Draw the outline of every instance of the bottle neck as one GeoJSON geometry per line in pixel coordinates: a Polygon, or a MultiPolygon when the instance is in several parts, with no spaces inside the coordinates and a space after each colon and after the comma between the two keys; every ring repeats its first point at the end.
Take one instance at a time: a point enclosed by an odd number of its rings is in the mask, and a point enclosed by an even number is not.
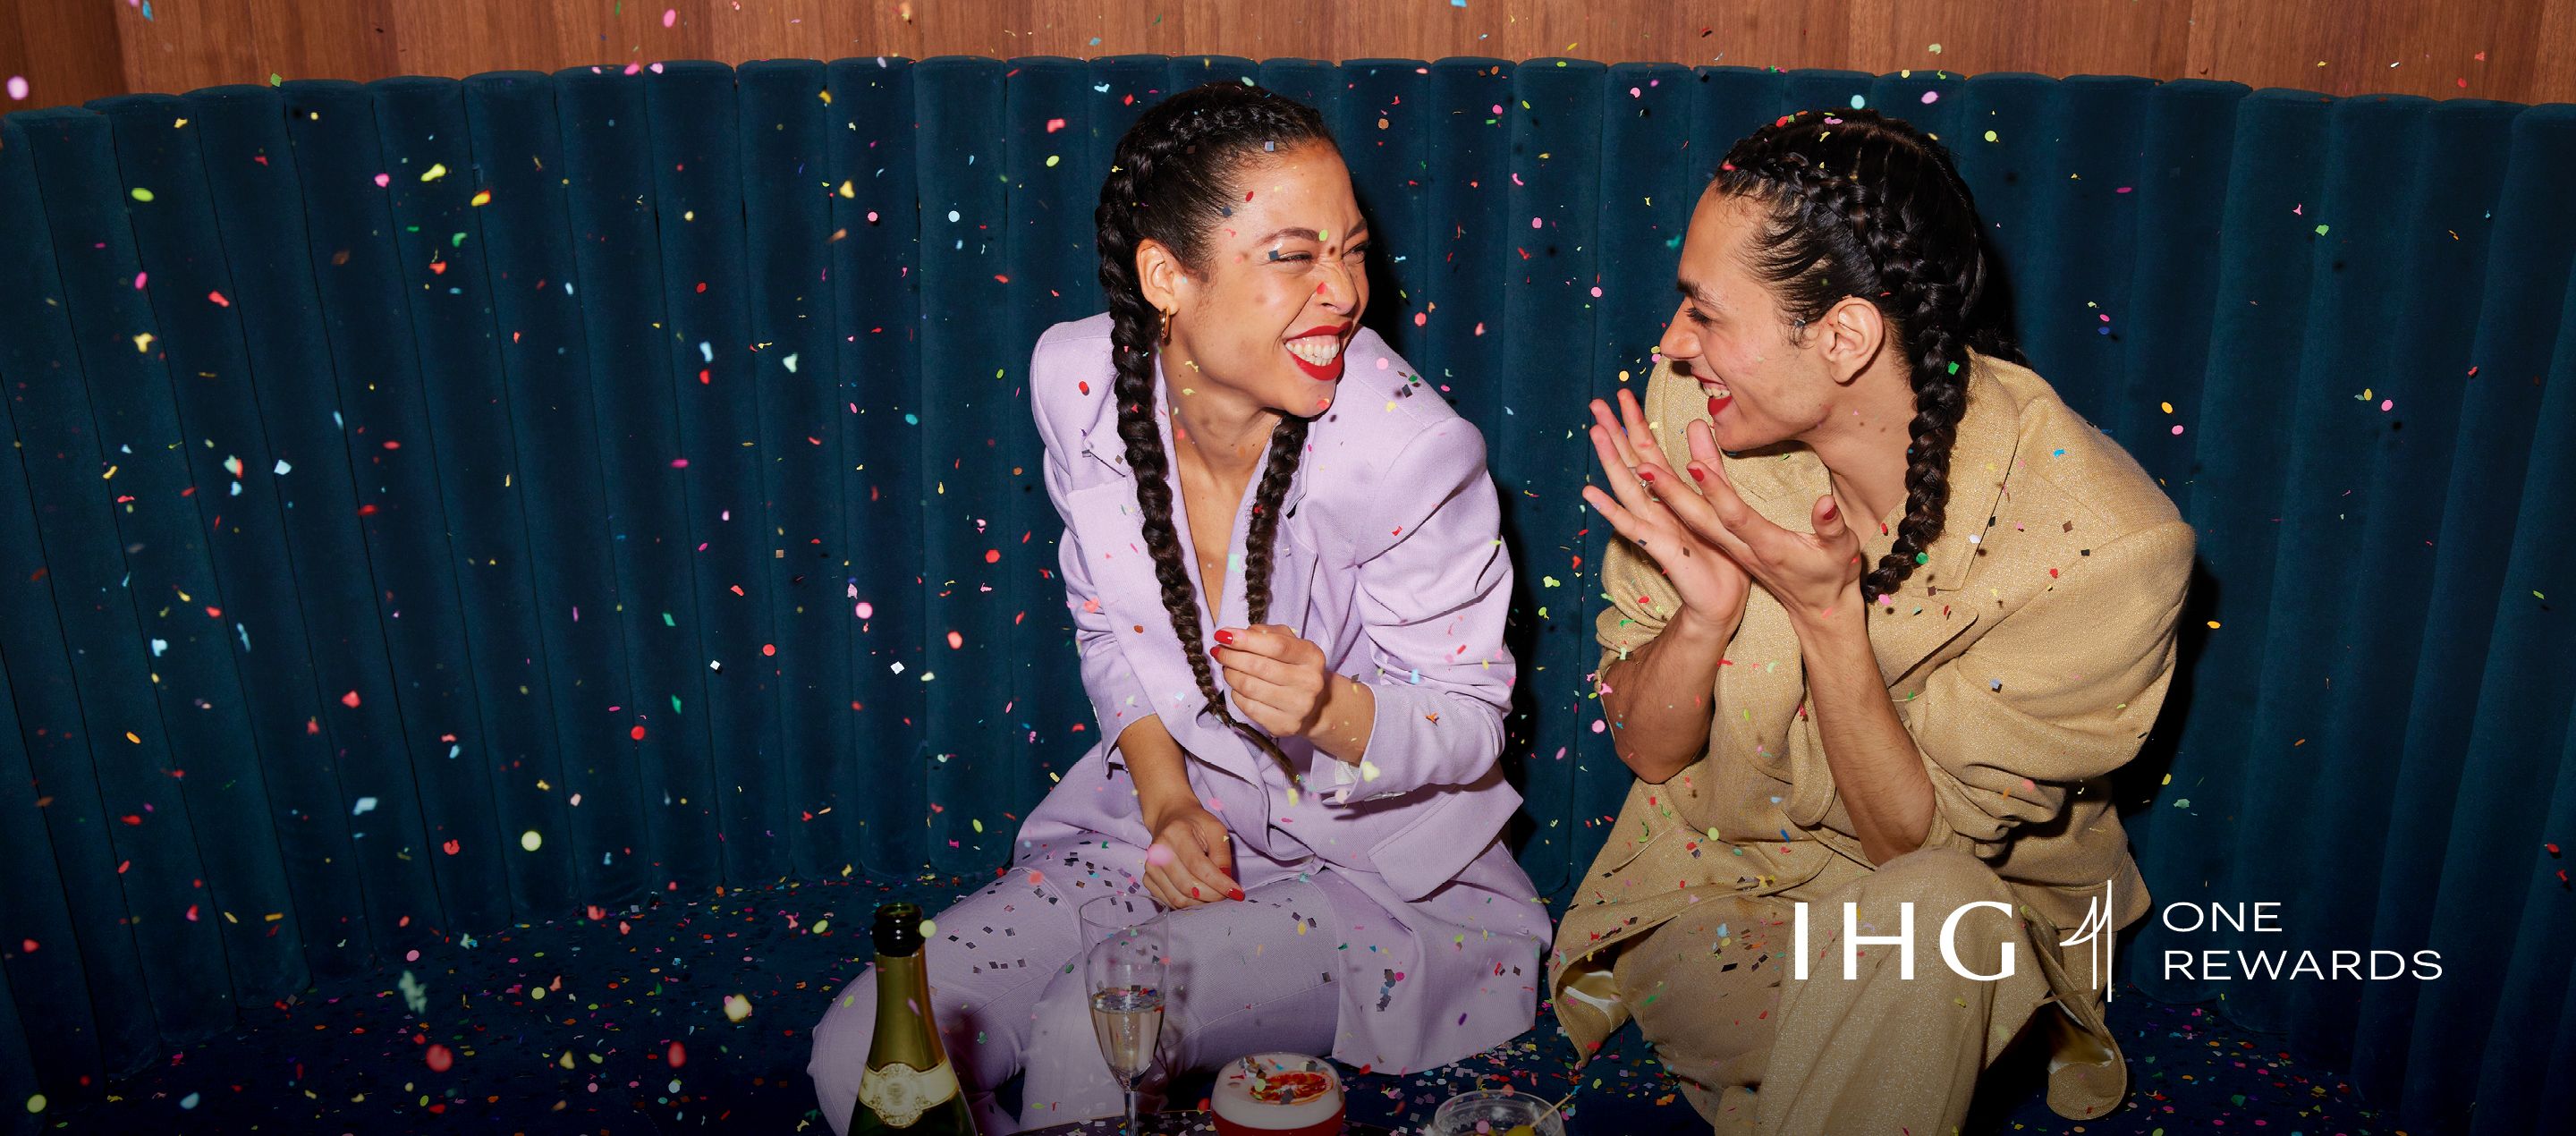
{"type": "Polygon", "coordinates": [[[944,1045],[932,1021],[929,991],[923,953],[918,951],[906,956],[876,956],[876,1022],[867,1066],[877,1069],[898,1062],[918,1070],[929,1070],[946,1060],[944,1045]]]}

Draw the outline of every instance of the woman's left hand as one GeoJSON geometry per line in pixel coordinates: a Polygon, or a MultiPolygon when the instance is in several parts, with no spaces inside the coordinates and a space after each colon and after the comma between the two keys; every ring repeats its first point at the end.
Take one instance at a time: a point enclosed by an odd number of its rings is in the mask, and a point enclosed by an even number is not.
{"type": "Polygon", "coordinates": [[[1237,703],[1251,722],[1275,737],[1306,737],[1319,725],[1326,705],[1330,677],[1323,649],[1282,625],[1258,625],[1217,631],[1219,645],[1212,652],[1237,703]]]}
{"type": "Polygon", "coordinates": [[[1706,423],[1694,420],[1686,431],[1692,459],[1687,470],[1698,492],[1669,492],[1664,495],[1672,512],[1694,533],[1723,550],[1786,608],[1794,624],[1802,629],[1823,624],[1833,617],[1864,617],[1859,583],[1864,573],[1860,538],[1841,513],[1838,501],[1830,494],[1818,498],[1811,508],[1812,533],[1796,533],[1770,521],[1743,500],[1725,477],[1723,458],[1706,423]]]}

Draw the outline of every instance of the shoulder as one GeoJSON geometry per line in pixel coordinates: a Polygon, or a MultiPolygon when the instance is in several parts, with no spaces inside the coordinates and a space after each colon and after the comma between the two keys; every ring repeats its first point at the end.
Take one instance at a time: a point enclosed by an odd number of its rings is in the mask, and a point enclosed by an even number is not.
{"type": "Polygon", "coordinates": [[[1042,433],[1059,424],[1076,427],[1089,425],[1109,402],[1114,372],[1111,363],[1111,321],[1107,312],[1084,319],[1053,324],[1039,337],[1032,354],[1029,377],[1032,406],[1042,433]]]}
{"type": "Polygon", "coordinates": [[[1453,490],[1464,477],[1484,471],[1485,450],[1481,432],[1450,405],[1437,388],[1412,369],[1375,331],[1363,329],[1354,337],[1338,396],[1310,430],[1307,460],[1317,489],[1333,486],[1383,501],[1387,495],[1453,490]]]}
{"type": "MultiPolygon", "coordinates": [[[[2159,592],[2186,585],[2196,551],[2196,534],[2161,485],[2122,446],[2063,401],[2050,384],[2029,369],[1996,360],[1985,360],[1997,382],[1995,388],[2012,402],[2017,434],[2009,472],[2002,475],[2008,504],[1997,510],[1996,525],[2038,535],[2046,563],[2030,565],[2053,569],[2044,590],[2078,567],[2094,575],[2109,572],[2159,592]]],[[[1986,478],[1982,472],[1953,470],[1953,485],[1986,478]]]]}
{"type": "Polygon", "coordinates": [[[2191,533],[2165,489],[2120,444],[2063,401],[2052,386],[2030,369],[1997,360],[1985,360],[1997,381],[1996,387],[2013,402],[2018,436],[2013,453],[2014,469],[2005,475],[2015,495],[2045,502],[2081,527],[2090,527],[2097,541],[2158,529],[2191,533]]]}

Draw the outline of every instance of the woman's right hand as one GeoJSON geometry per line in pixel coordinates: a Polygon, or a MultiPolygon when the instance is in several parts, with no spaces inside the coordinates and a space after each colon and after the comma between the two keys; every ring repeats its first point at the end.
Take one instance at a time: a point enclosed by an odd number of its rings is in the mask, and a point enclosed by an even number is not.
{"type": "Polygon", "coordinates": [[[1163,803],[1160,808],[1149,809],[1145,821],[1154,838],[1147,852],[1144,882],[1150,894],[1168,909],[1184,910],[1225,899],[1241,900],[1244,894],[1232,878],[1231,834],[1226,825],[1194,797],[1163,803]]]}
{"type": "Polygon", "coordinates": [[[1751,585],[1749,573],[1722,549],[1692,533],[1659,498],[1667,494],[1699,492],[1697,486],[1676,476],[1669,466],[1632,391],[1620,390],[1620,419],[1613,420],[1608,404],[1598,398],[1590,404],[1597,423],[1588,431],[1617,497],[1594,485],[1583,488],[1583,496],[1617,531],[1651,557],[1680,595],[1685,610],[1668,622],[1696,621],[1712,631],[1730,631],[1740,623],[1751,585]]]}

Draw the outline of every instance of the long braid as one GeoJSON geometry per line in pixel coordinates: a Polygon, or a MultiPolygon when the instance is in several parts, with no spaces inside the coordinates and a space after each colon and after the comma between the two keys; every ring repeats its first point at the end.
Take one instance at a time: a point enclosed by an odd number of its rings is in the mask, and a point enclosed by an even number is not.
{"type": "Polygon", "coordinates": [[[1970,193],[1941,144],[1898,119],[1858,110],[1789,115],[1747,137],[1731,150],[1709,191],[1755,200],[1769,207],[1756,263],[1802,331],[1844,296],[1862,296],[1882,309],[1906,355],[1916,411],[1909,425],[1906,511],[1889,552],[1861,579],[1865,602],[1895,594],[1943,533],[1950,490],[1950,457],[1966,407],[1971,349],[2018,362],[2019,353],[2001,319],[1986,310],[1988,259],[1970,193]]]}
{"type": "Polygon", "coordinates": [[[1256,489],[1252,517],[1247,537],[1246,572],[1247,623],[1265,623],[1270,602],[1271,568],[1280,509],[1299,464],[1311,420],[1291,416],[1283,418],[1274,431],[1263,474],[1256,489]]]}
{"type": "MultiPolygon", "coordinates": [[[[1213,83],[1174,96],[1150,110],[1121,138],[1096,214],[1102,288],[1110,306],[1118,429],[1137,488],[1141,527],[1171,623],[1209,712],[1265,752],[1294,781],[1297,769],[1273,738],[1236,717],[1225,704],[1207,650],[1200,605],[1173,522],[1170,462],[1155,415],[1155,362],[1160,316],[1144,296],[1135,268],[1135,251],[1147,237],[1166,245],[1186,264],[1196,265],[1207,230],[1226,210],[1234,174],[1270,147],[1330,139],[1320,117],[1309,107],[1256,88],[1213,83]]],[[[1255,500],[1246,556],[1248,623],[1264,621],[1270,598],[1270,573],[1280,508],[1300,460],[1309,420],[1285,415],[1273,432],[1255,500]]]]}

